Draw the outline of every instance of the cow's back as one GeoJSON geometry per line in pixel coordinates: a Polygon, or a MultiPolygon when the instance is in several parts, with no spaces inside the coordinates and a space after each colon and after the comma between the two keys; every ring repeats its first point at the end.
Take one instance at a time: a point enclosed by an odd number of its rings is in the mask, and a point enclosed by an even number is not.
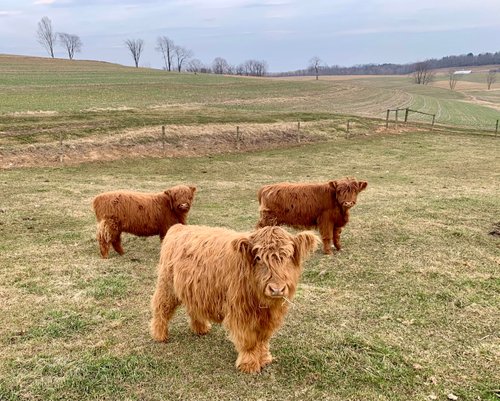
{"type": "Polygon", "coordinates": [[[151,194],[126,191],[114,191],[101,194],[95,197],[93,201],[93,207],[98,221],[105,219],[110,219],[118,223],[122,231],[129,232],[141,236],[145,236],[157,234],[161,224],[162,214],[162,207],[157,194],[151,194]]]}
{"type": "Polygon", "coordinates": [[[263,186],[259,191],[258,195],[260,206],[261,218],[274,219],[276,224],[283,224],[297,226],[311,227],[315,226],[320,215],[326,211],[334,207],[331,191],[328,184],[299,183],[280,183],[263,186]]]}

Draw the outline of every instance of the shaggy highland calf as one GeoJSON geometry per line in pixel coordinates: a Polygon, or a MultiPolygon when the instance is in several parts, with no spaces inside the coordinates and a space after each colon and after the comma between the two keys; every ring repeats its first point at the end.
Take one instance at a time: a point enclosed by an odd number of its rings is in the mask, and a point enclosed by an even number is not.
{"type": "Polygon", "coordinates": [[[287,225],[300,228],[310,228],[317,227],[322,237],[324,253],[331,254],[332,239],[336,250],[341,250],[340,237],[342,227],[346,225],[349,219],[349,209],[356,204],[357,194],[367,188],[367,181],[357,181],[353,178],[346,178],[321,184],[307,183],[281,183],[263,186],[258,192],[260,218],[256,228],[267,226],[278,225],[287,225]]]}
{"type": "Polygon", "coordinates": [[[272,335],[280,326],[288,309],[289,300],[294,296],[302,268],[302,261],[317,248],[319,240],[313,232],[303,232],[293,236],[279,227],[266,227],[250,233],[241,233],[222,228],[176,225],[169,230],[162,244],[156,289],[151,304],[152,311],[151,332],[153,338],[158,341],[168,341],[168,324],[178,306],[184,304],[191,321],[190,325],[193,332],[200,335],[206,334],[211,328],[210,322],[222,323],[228,331],[238,353],[236,368],[249,373],[258,372],[273,360],[269,350],[269,341],[272,335]]]}
{"type": "Polygon", "coordinates": [[[185,224],[194,196],[196,188],[191,186],[179,185],[168,189],[163,192],[154,194],[123,191],[106,192],[95,197],[93,201],[93,207],[98,222],[97,239],[99,243],[102,258],[108,258],[110,244],[122,256],[124,252],[121,243],[121,232],[134,234],[138,236],[148,236],[159,235],[162,240],[171,226],[178,223],[185,224]]]}

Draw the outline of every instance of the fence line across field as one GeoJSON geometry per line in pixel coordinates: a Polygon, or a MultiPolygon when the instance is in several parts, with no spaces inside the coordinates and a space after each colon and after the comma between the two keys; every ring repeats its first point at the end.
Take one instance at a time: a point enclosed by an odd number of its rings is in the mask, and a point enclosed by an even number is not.
{"type": "Polygon", "coordinates": [[[408,108],[396,108],[394,109],[387,109],[386,116],[386,128],[388,128],[389,122],[390,112],[393,111],[395,112],[395,124],[397,128],[398,126],[398,115],[399,111],[405,111],[404,121],[405,125],[408,121],[408,117],[410,112],[424,115],[432,116],[431,131],[434,127],[435,121],[435,114],[423,112],[416,110],[408,108]]]}
{"type": "MultiPolygon", "coordinates": [[[[410,113],[415,113],[430,116],[432,116],[431,130],[433,130],[435,125],[435,114],[423,112],[407,108],[397,108],[393,109],[387,109],[386,116],[385,127],[388,128],[389,122],[390,112],[395,112],[395,118],[394,122],[397,129],[399,125],[399,111],[405,111],[404,119],[403,123],[408,124],[408,117],[410,113]]],[[[161,144],[162,153],[165,154],[167,141],[167,132],[168,126],[162,125],[159,140],[161,144]]],[[[240,126],[236,126],[235,145],[237,151],[241,150],[241,146],[243,143],[243,133],[240,126]]],[[[58,139],[59,145],[59,162],[64,163],[65,154],[64,147],[64,136],[61,132],[58,139]]],[[[345,122],[345,139],[349,139],[351,136],[351,131],[354,125],[354,121],[348,118],[345,122]]],[[[296,140],[299,144],[304,136],[301,130],[301,121],[298,121],[295,129],[291,127],[292,132],[296,130],[296,140]]],[[[500,124],[500,119],[496,119],[495,131],[485,131],[488,132],[494,132],[496,138],[497,137],[500,124]]],[[[342,127],[343,123],[339,121],[338,128],[343,131],[342,127]]]]}
{"type": "MultiPolygon", "coordinates": [[[[409,113],[415,113],[423,115],[432,116],[431,131],[433,130],[435,125],[436,119],[436,114],[424,112],[416,110],[409,108],[397,108],[393,109],[387,109],[386,114],[386,122],[385,127],[388,128],[389,124],[390,113],[395,111],[395,118],[394,122],[397,129],[399,125],[398,112],[405,110],[404,123],[407,124],[408,122],[409,113]]],[[[486,129],[480,131],[492,132],[496,133],[495,134],[495,138],[498,135],[500,119],[496,119],[495,131],[490,131],[486,129]]],[[[458,127],[461,128],[466,128],[464,127],[458,127]]]]}

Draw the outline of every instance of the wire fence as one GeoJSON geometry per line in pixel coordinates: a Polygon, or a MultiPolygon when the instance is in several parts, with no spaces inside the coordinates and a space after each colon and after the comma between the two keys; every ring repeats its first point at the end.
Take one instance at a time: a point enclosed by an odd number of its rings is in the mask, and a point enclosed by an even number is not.
{"type": "MultiPolygon", "coordinates": [[[[152,126],[104,135],[91,135],[82,137],[72,133],[46,134],[40,135],[40,143],[31,137],[31,143],[25,144],[21,143],[14,137],[0,134],[0,168],[8,168],[22,166],[43,166],[73,164],[97,160],[114,160],[126,157],[151,157],[192,156],[273,148],[340,139],[349,139],[390,130],[445,130],[463,132],[468,129],[436,124],[436,115],[408,108],[387,109],[385,120],[352,116],[340,116],[330,119],[262,124],[216,124],[152,126]],[[416,114],[428,117],[428,122],[412,121],[411,116],[416,114]],[[392,112],[395,118],[390,119],[392,112]]],[[[491,130],[477,130],[490,135],[498,136],[499,120],[496,121],[491,130]]]]}
{"type": "MultiPolygon", "coordinates": [[[[436,127],[436,114],[424,112],[406,107],[406,108],[397,107],[399,108],[387,109],[386,113],[385,126],[388,129],[391,123],[397,130],[401,125],[406,126],[410,124],[415,124],[419,125],[426,124],[429,126],[431,131],[436,127]],[[410,117],[412,114],[416,114],[430,117],[427,122],[419,120],[417,121],[410,121],[410,117]],[[404,119],[399,119],[400,113],[404,112],[404,119]],[[392,112],[394,112],[394,118],[392,121],[390,118],[392,112]]],[[[499,126],[500,119],[496,119],[495,121],[491,121],[491,129],[485,128],[476,128],[453,125],[439,124],[439,128],[453,131],[461,131],[465,130],[480,133],[493,134],[496,138],[499,133],[499,126]]]]}
{"type": "Polygon", "coordinates": [[[70,133],[47,134],[33,135],[29,137],[29,143],[24,143],[14,136],[0,136],[0,168],[35,165],[40,166],[72,164],[95,160],[112,160],[128,157],[148,157],[191,156],[255,150],[281,147],[346,138],[369,134],[374,124],[361,119],[340,117],[329,120],[302,121],[261,124],[216,124],[152,126],[127,130],[123,132],[82,136],[70,133]]]}

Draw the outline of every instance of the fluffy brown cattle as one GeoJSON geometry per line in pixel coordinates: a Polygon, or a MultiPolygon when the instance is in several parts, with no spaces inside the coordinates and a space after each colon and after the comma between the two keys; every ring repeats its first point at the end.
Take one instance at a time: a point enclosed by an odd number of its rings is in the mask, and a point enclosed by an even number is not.
{"type": "Polygon", "coordinates": [[[322,237],[324,253],[331,254],[332,239],[337,250],[341,250],[340,239],[341,228],[346,225],[349,219],[350,208],[356,204],[357,194],[367,188],[367,181],[358,181],[354,178],[346,178],[321,184],[311,183],[281,183],[263,186],[258,192],[260,219],[256,227],[262,227],[272,225],[288,225],[296,227],[312,228],[317,227],[322,237]]]}
{"type": "Polygon", "coordinates": [[[152,311],[151,332],[153,338],[158,341],[168,341],[168,324],[178,306],[183,303],[190,317],[192,331],[198,335],[206,334],[211,328],[210,322],[222,323],[228,330],[238,353],[236,366],[239,370],[250,373],[259,371],[273,360],[269,350],[269,339],[280,326],[288,309],[289,300],[294,296],[302,268],[302,262],[318,245],[319,239],[313,232],[302,232],[294,236],[279,227],[265,227],[250,233],[241,233],[222,228],[176,225],[169,230],[162,244],[156,289],[151,304],[152,311]]]}
{"type": "Polygon", "coordinates": [[[93,201],[93,208],[98,222],[97,237],[100,247],[100,251],[103,258],[108,258],[110,244],[121,256],[124,252],[121,243],[121,233],[125,232],[141,236],[148,236],[159,235],[162,240],[171,226],[178,223],[185,224],[194,196],[196,188],[191,186],[179,185],[168,189],[163,192],[154,194],[123,191],[106,192],[95,197],[93,201]]]}

